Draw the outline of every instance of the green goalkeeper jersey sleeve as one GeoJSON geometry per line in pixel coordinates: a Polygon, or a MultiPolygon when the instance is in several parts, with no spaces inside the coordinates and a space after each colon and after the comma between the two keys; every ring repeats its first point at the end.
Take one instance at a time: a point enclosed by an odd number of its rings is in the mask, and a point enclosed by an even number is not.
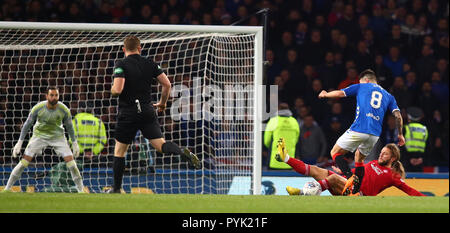
{"type": "Polygon", "coordinates": [[[72,123],[72,119],[70,111],[67,106],[60,102],[58,102],[56,109],[47,109],[47,101],[42,101],[34,106],[31,111],[26,121],[23,126],[20,137],[20,140],[24,140],[25,137],[28,131],[34,123],[33,132],[33,137],[37,137],[49,140],[64,137],[64,132],[63,123],[66,128],[69,135],[72,141],[76,140],[74,132],[72,123]]]}

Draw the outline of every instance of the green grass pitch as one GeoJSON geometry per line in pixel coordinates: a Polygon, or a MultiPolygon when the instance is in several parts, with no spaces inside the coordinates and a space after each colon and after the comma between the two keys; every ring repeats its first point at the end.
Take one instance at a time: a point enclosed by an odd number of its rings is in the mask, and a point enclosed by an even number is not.
{"type": "Polygon", "coordinates": [[[0,193],[0,212],[5,213],[449,213],[449,197],[345,197],[323,196],[290,196],[212,195],[172,194],[83,194],[58,193],[0,193]]]}

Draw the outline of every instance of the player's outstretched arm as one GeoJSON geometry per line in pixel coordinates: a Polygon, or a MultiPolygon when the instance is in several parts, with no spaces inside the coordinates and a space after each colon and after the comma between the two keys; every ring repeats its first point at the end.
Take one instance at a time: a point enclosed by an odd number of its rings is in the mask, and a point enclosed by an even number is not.
{"type": "Polygon", "coordinates": [[[345,92],[341,90],[337,90],[329,92],[328,92],[324,90],[322,90],[319,94],[318,98],[339,98],[346,97],[345,92]]]}
{"type": "Polygon", "coordinates": [[[14,158],[19,154],[24,140],[26,136],[26,135],[36,121],[37,119],[37,112],[35,108],[33,108],[23,126],[22,127],[19,139],[15,146],[14,145],[13,153],[14,154],[12,154],[14,158]]]}
{"type": "Polygon", "coordinates": [[[395,119],[396,127],[398,131],[398,137],[399,141],[398,144],[399,146],[403,146],[405,143],[405,138],[404,138],[402,130],[403,130],[403,120],[401,114],[399,110],[397,110],[393,112],[395,119]]]}

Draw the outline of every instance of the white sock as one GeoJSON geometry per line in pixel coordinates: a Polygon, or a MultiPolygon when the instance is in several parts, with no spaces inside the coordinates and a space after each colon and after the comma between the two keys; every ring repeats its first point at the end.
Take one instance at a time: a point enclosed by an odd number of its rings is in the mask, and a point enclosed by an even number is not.
{"type": "Polygon", "coordinates": [[[27,160],[23,159],[15,166],[15,167],[12,171],[9,179],[5,188],[5,190],[10,190],[11,188],[21,176],[25,168],[28,167],[29,162],[27,160]]]}
{"type": "Polygon", "coordinates": [[[290,158],[289,154],[286,154],[285,159],[284,157],[284,162],[287,163],[288,162],[290,158]]]}
{"type": "Polygon", "coordinates": [[[76,165],[75,159],[71,161],[67,162],[66,165],[70,172],[73,180],[79,193],[82,192],[84,187],[82,178],[78,168],[76,165]]]}

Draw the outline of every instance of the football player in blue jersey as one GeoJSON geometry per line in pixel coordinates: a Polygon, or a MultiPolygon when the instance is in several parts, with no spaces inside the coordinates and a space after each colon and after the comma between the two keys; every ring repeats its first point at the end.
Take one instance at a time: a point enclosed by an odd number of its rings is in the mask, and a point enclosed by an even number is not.
{"type": "Polygon", "coordinates": [[[403,124],[401,114],[394,97],[380,86],[378,85],[375,73],[372,70],[368,69],[360,73],[360,83],[351,85],[343,89],[329,92],[324,90],[319,94],[318,98],[338,98],[355,96],[357,102],[355,119],[351,126],[336,142],[330,153],[333,159],[341,170],[348,180],[342,193],[344,195],[351,195],[359,192],[359,187],[362,181],[364,174],[364,159],[371,151],[378,140],[382,130],[383,119],[386,111],[390,111],[395,116],[398,132],[399,146],[404,146],[405,140],[402,132],[403,124]],[[355,152],[355,174],[353,174],[344,156],[347,152],[355,152]]]}

